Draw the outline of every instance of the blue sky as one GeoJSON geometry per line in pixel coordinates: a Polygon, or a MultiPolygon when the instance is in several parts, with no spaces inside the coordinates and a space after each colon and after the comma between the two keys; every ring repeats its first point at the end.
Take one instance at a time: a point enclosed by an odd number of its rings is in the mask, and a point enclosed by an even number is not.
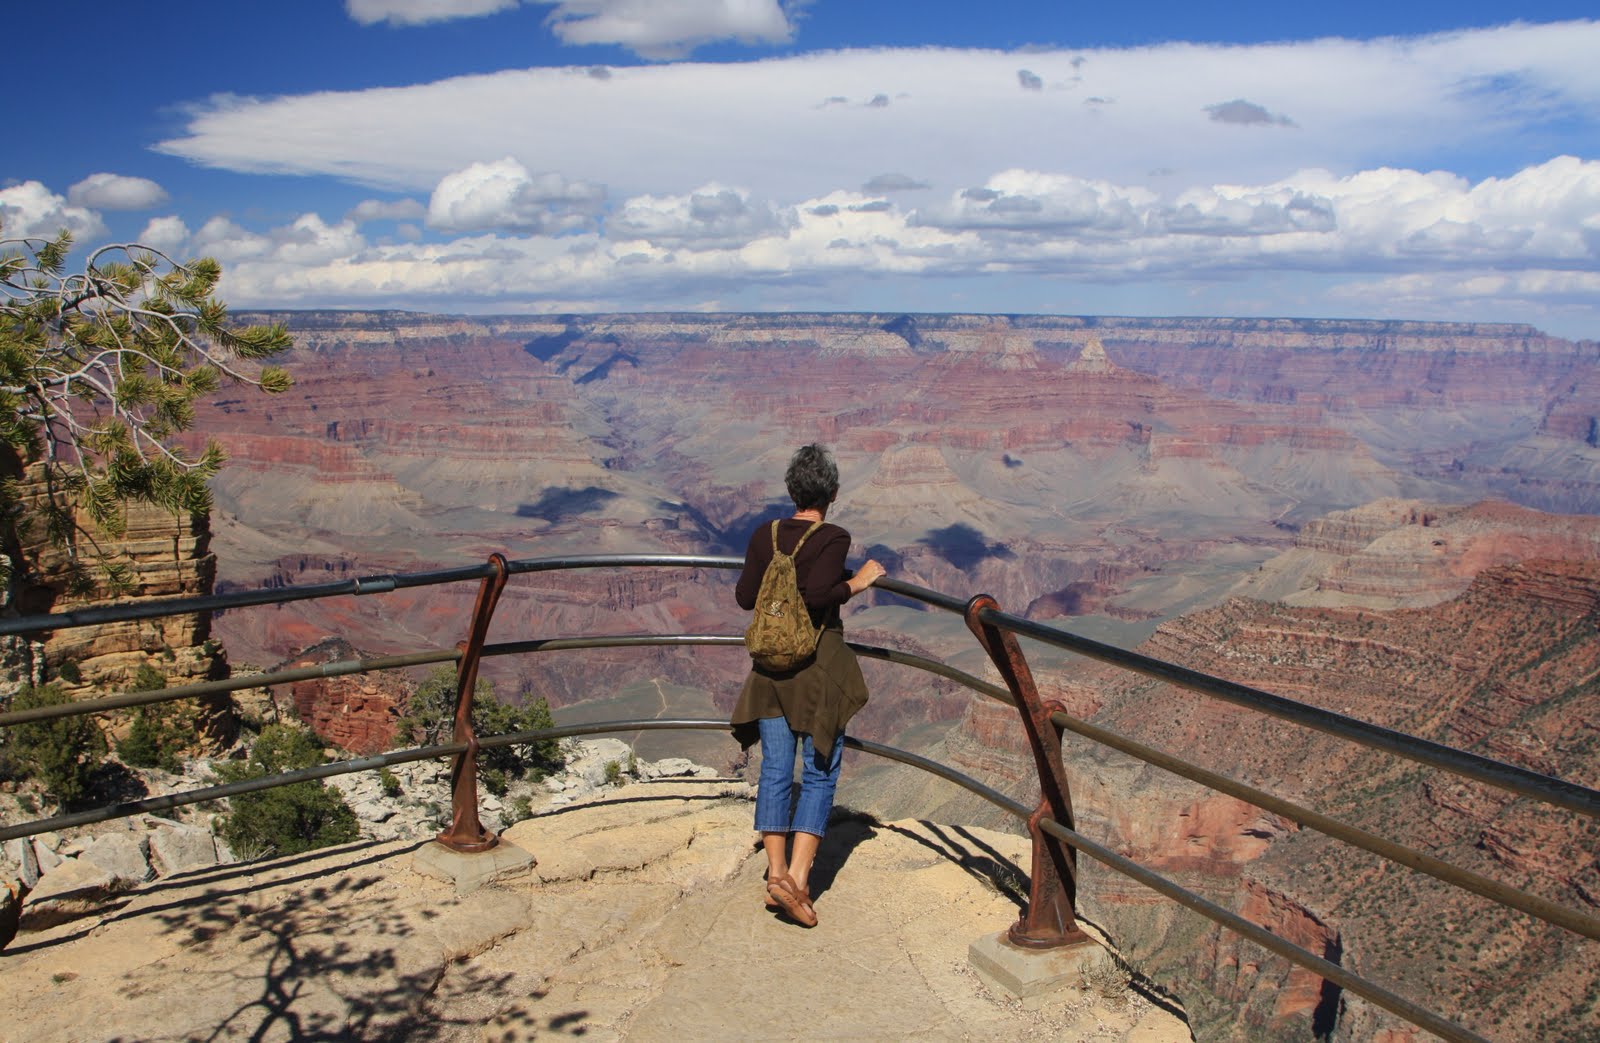
{"type": "Polygon", "coordinates": [[[1527,322],[1563,336],[1600,339],[1600,42],[1600,24],[1578,3],[1487,4],[1435,3],[1082,5],[941,0],[335,0],[221,5],[175,0],[157,6],[61,0],[16,6],[6,14],[13,75],[37,77],[36,112],[14,117],[0,174],[0,224],[5,235],[40,235],[68,226],[86,243],[139,239],[182,256],[210,254],[225,263],[224,295],[236,306],[400,308],[474,313],[669,309],[942,311],[1387,317],[1527,322]]]}

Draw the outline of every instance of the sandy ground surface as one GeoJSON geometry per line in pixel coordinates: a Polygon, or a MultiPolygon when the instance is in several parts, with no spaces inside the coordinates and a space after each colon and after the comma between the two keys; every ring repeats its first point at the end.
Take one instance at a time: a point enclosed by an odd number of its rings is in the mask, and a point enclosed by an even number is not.
{"type": "Polygon", "coordinates": [[[982,1039],[1189,1041],[1182,1018],[1113,974],[1059,992],[1033,1009],[985,986],[967,965],[967,945],[1014,922],[1025,894],[1026,841],[1003,833],[917,822],[843,821],[830,829],[811,882],[820,924],[805,930],[767,911],[747,787],[735,780],[675,780],[629,785],[509,828],[504,839],[535,855],[537,863],[463,895],[413,865],[422,842],[358,845],[168,878],[44,930],[23,932],[0,957],[0,1038],[7,1042],[255,1039],[531,1040],[982,1039]]]}

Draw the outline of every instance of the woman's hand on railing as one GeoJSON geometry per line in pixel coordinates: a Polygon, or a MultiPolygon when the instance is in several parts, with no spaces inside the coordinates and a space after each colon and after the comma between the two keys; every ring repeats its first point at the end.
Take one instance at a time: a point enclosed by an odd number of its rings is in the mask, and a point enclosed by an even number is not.
{"type": "Polygon", "coordinates": [[[874,559],[868,559],[847,582],[852,596],[857,595],[884,576],[886,572],[882,565],[874,559]]]}

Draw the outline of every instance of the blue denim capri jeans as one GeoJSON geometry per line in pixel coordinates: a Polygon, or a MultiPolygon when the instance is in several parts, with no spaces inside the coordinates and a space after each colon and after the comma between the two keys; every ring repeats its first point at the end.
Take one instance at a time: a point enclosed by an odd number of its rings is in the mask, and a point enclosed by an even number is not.
{"type": "Polygon", "coordinates": [[[843,735],[837,736],[829,754],[817,754],[810,734],[793,732],[784,716],[759,719],[758,723],[762,752],[762,765],[758,785],[754,825],[756,830],[765,833],[805,832],[821,837],[825,832],[842,763],[843,735]],[[802,757],[801,789],[791,817],[791,797],[794,761],[797,745],[802,757]]]}

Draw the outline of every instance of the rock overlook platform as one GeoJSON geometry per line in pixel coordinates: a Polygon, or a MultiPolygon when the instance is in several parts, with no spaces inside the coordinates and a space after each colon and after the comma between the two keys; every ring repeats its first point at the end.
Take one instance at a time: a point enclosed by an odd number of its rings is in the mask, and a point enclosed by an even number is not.
{"type": "Polygon", "coordinates": [[[161,879],[43,930],[23,932],[0,957],[0,1037],[9,1043],[102,1040],[326,1039],[513,1040],[964,1039],[1109,1040],[1162,1043],[1192,1038],[1179,1013],[1112,973],[1026,1004],[988,989],[967,965],[968,944],[1013,922],[1025,897],[1026,839],[1016,835],[916,821],[881,823],[845,813],[830,829],[811,880],[821,924],[805,930],[762,908],[763,868],[750,823],[749,787],[739,779],[653,780],[610,789],[511,826],[502,839],[533,854],[538,863],[466,893],[413,867],[425,841],[364,842],[270,861],[228,865],[161,879]]]}

